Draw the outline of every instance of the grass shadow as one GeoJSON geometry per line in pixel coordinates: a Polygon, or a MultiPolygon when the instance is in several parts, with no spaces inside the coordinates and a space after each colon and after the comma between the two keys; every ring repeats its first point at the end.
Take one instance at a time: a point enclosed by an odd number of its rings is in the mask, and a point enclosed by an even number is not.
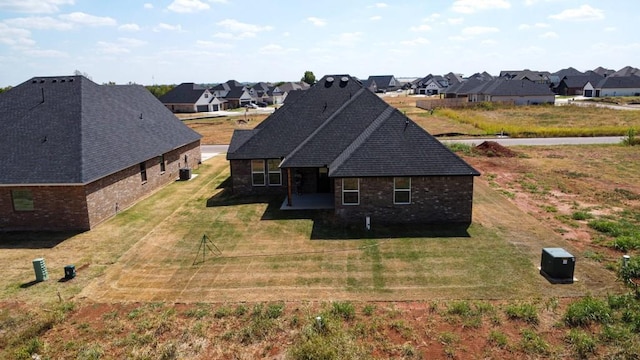
{"type": "Polygon", "coordinates": [[[32,281],[25,283],[21,284],[20,287],[21,288],[23,289],[31,287],[41,282],[42,281],[36,280],[32,280],[32,281]]]}
{"type": "Polygon", "coordinates": [[[82,232],[49,232],[17,231],[11,231],[7,232],[0,232],[0,249],[50,249],[55,247],[59,244],[77,235],[82,232]]]}
{"type": "Polygon", "coordinates": [[[267,207],[260,220],[292,220],[307,219],[313,221],[313,225],[310,240],[319,240],[384,239],[405,238],[438,238],[461,237],[470,237],[468,231],[469,224],[376,224],[369,230],[365,229],[364,222],[360,224],[349,223],[336,218],[333,210],[279,210],[284,199],[280,197],[271,197],[267,207]]]}

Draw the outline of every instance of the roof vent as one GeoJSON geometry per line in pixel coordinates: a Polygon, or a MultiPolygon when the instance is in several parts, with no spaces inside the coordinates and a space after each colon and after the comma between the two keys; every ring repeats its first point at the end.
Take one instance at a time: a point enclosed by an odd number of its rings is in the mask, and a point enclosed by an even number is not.
{"type": "Polygon", "coordinates": [[[348,82],[349,78],[347,76],[343,76],[341,79],[342,82],[348,82]]]}
{"type": "Polygon", "coordinates": [[[32,83],[34,83],[34,84],[38,82],[35,78],[33,81],[32,79],[32,83]]]}
{"type": "Polygon", "coordinates": [[[324,83],[325,88],[329,88],[330,87],[333,85],[334,79],[333,77],[327,77],[325,80],[325,85],[324,83]]]}
{"type": "Polygon", "coordinates": [[[40,83],[45,83],[45,81],[46,80],[42,79],[41,78],[40,83]]]}
{"type": "Polygon", "coordinates": [[[52,83],[56,83],[57,81],[57,79],[53,79],[52,82],[52,83]]]}
{"type": "Polygon", "coordinates": [[[69,82],[73,82],[74,80],[75,79],[71,78],[70,77],[69,82]]]}

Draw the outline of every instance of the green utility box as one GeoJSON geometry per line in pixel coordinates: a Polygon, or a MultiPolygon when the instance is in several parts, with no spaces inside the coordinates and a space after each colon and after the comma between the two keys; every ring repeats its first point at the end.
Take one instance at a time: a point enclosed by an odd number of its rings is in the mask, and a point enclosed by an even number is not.
{"type": "Polygon", "coordinates": [[[75,265],[68,265],[64,267],[64,272],[65,276],[63,277],[67,280],[69,280],[75,278],[76,274],[76,272],[75,265]]]}
{"type": "Polygon", "coordinates": [[[43,258],[37,258],[32,261],[36,277],[36,281],[40,282],[48,280],[48,273],[45,262],[43,258]]]}
{"type": "Polygon", "coordinates": [[[541,274],[547,278],[550,282],[572,283],[574,278],[575,261],[575,257],[562,248],[543,248],[541,258],[541,274]]]}

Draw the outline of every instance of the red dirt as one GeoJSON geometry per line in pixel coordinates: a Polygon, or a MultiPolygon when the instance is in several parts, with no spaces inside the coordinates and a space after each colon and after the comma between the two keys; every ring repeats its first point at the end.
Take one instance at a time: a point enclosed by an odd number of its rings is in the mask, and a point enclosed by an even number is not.
{"type": "Polygon", "coordinates": [[[503,146],[496,142],[492,141],[485,141],[474,148],[474,152],[480,155],[491,157],[517,157],[518,155],[517,153],[503,146]]]}

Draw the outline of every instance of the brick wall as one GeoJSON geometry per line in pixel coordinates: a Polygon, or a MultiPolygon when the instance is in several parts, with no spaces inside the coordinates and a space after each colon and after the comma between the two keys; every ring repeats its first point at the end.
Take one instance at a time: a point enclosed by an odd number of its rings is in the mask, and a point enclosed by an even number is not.
{"type": "Polygon", "coordinates": [[[230,164],[232,185],[233,194],[287,194],[287,172],[283,170],[281,172],[282,185],[278,186],[269,185],[263,186],[252,186],[251,160],[230,160],[230,164]]]}
{"type": "Polygon", "coordinates": [[[139,164],[85,185],[69,186],[58,186],[0,187],[0,230],[87,230],[132,205],[139,200],[178,178],[180,168],[187,166],[193,169],[197,168],[201,160],[200,145],[198,141],[165,154],[165,173],[160,172],[160,156],[146,161],[147,182],[142,183],[139,164]],[[34,211],[14,211],[10,190],[29,190],[33,194],[34,211]]]}
{"type": "Polygon", "coordinates": [[[342,179],[335,179],[335,214],[348,222],[364,222],[366,216],[370,216],[372,225],[379,223],[457,223],[470,224],[472,213],[473,185],[473,176],[459,176],[455,177],[411,177],[411,204],[397,205],[393,203],[393,178],[360,178],[360,205],[342,205],[342,179]]]}
{"type": "Polygon", "coordinates": [[[93,182],[86,186],[86,198],[91,228],[134,204],[140,199],[149,195],[160,188],[178,179],[180,168],[184,168],[186,163],[190,169],[197,169],[201,158],[199,141],[174,150],[164,155],[165,171],[161,173],[159,156],[146,161],[147,181],[142,183],[139,164],[93,182]]]}
{"type": "Polygon", "coordinates": [[[23,187],[0,187],[0,230],[52,230],[56,231],[69,230],[89,230],[89,221],[85,199],[83,186],[25,186],[23,187]],[[26,190],[31,192],[33,198],[34,210],[30,211],[14,211],[11,190],[26,190]]]}

